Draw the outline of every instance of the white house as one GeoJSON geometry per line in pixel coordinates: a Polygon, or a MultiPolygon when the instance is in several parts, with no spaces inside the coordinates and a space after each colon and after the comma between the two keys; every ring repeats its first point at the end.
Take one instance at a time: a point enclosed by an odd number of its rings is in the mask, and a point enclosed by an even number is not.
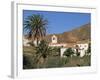
{"type": "Polygon", "coordinates": [[[63,57],[65,56],[63,55],[67,48],[61,48],[60,51],[60,53],[61,51],[60,56],[63,57]]]}
{"type": "MultiPolygon", "coordinates": [[[[30,44],[28,43],[33,42],[33,43],[36,47],[37,45],[37,40],[32,41],[32,39],[28,39],[27,36],[24,36],[23,39],[23,46],[30,46],[30,44]]],[[[40,42],[41,41],[38,42],[39,44],[40,42]]]]}
{"type": "Polygon", "coordinates": [[[88,49],[89,45],[88,47],[88,43],[77,43],[79,44],[74,45],[78,47],[78,52],[80,53],[80,57],[83,57],[86,53],[88,49]]]}
{"type": "Polygon", "coordinates": [[[31,41],[27,39],[28,38],[23,37],[23,46],[30,46],[30,44],[27,44],[31,41]]]}
{"type": "MultiPolygon", "coordinates": [[[[82,43],[84,44],[80,43],[82,44],[78,44],[72,45],[74,46],[69,48],[73,48],[72,49],[76,54],[77,52],[80,53],[80,57],[83,57],[86,53],[88,49],[88,43],[82,43]]],[[[65,56],[63,55],[66,50],[67,49],[68,49],[68,47],[66,48],[65,46],[65,48],[61,48],[60,52],[61,50],[61,57],[65,56]]],[[[76,56],[75,53],[74,56],[76,56]]]]}

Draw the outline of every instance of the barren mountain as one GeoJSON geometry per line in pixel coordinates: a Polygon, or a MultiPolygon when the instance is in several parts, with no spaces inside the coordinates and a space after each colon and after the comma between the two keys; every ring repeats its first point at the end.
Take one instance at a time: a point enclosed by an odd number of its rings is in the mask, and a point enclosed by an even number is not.
{"type": "Polygon", "coordinates": [[[51,37],[52,35],[56,35],[58,39],[58,43],[62,43],[65,42],[70,43],[74,43],[80,41],[90,41],[91,37],[91,24],[89,23],[84,25],[83,25],[70,31],[61,33],[62,34],[51,34],[46,36],[46,40],[49,42],[51,42],[51,37]]]}

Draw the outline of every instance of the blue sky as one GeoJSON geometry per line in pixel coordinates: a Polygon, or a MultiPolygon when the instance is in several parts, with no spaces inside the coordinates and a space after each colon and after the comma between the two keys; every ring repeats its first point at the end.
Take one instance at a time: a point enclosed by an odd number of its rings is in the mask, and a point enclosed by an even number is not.
{"type": "Polygon", "coordinates": [[[59,33],[62,33],[66,31],[70,31],[70,30],[74,29],[83,25],[91,22],[91,14],[89,13],[82,13],[68,12],[54,12],[48,11],[50,12],[45,11],[41,11],[27,10],[23,10],[23,19],[24,21],[27,17],[28,19],[28,16],[30,16],[34,14],[40,14],[44,16],[44,18],[48,20],[48,24],[47,27],[48,25],[47,32],[48,34],[52,34],[57,33],[55,34],[59,33]]]}

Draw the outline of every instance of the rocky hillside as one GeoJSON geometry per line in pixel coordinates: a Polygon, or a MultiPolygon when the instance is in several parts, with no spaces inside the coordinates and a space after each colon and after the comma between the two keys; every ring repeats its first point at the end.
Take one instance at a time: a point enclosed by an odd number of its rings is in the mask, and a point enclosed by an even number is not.
{"type": "Polygon", "coordinates": [[[58,43],[60,43],[67,42],[68,44],[68,42],[71,43],[72,43],[80,41],[90,41],[91,37],[91,24],[89,23],[84,25],[83,25],[77,28],[70,31],[59,34],[51,34],[46,36],[46,41],[47,39],[50,43],[51,41],[51,37],[52,35],[56,35],[58,38],[58,43]]]}

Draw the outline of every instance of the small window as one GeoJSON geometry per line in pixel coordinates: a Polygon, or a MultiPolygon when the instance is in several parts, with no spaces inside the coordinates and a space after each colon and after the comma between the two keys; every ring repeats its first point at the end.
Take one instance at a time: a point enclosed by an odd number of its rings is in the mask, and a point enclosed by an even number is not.
{"type": "Polygon", "coordinates": [[[55,38],[52,39],[55,40],[55,38]]]}

